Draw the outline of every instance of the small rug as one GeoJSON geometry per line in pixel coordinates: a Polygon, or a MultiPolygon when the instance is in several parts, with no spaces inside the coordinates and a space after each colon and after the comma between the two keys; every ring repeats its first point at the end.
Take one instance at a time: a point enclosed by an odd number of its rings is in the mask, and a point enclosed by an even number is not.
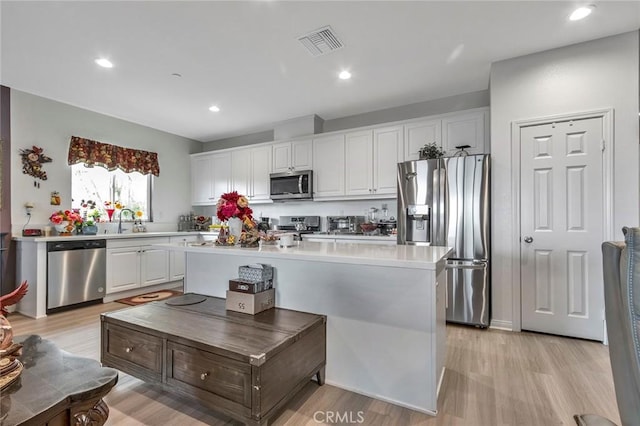
{"type": "Polygon", "coordinates": [[[115,300],[115,302],[131,305],[137,305],[160,300],[163,300],[173,296],[180,295],[182,294],[182,292],[173,290],[160,290],[162,291],[153,292],[131,297],[115,300]]]}

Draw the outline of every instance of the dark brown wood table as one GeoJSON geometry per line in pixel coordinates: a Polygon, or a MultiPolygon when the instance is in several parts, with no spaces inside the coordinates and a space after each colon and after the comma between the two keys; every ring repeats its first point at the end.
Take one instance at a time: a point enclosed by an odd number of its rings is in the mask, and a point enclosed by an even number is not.
{"type": "Polygon", "coordinates": [[[319,384],[323,384],[326,359],[326,316],[284,309],[275,308],[253,315],[225,310],[225,299],[191,294],[102,314],[101,359],[104,364],[186,396],[193,398],[208,407],[251,425],[264,425],[270,423],[289,400],[315,375],[319,384]]]}
{"type": "Polygon", "coordinates": [[[118,372],[112,368],[102,367],[98,361],[74,355],[59,349],[55,344],[36,335],[15,337],[14,342],[23,344],[22,355],[17,357],[25,367],[18,380],[2,391],[0,398],[0,424],[4,426],[23,425],[101,425],[106,422],[108,415],[108,407],[102,399],[118,381],[118,372]]]}

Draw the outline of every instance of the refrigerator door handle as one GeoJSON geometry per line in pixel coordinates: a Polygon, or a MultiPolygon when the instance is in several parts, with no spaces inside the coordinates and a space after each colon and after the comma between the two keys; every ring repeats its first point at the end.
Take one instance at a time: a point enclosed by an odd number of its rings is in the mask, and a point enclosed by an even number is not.
{"type": "Polygon", "coordinates": [[[486,264],[488,261],[488,259],[471,259],[451,258],[447,258],[448,263],[449,262],[453,262],[468,263],[470,262],[474,264],[486,264]]]}
{"type": "Polygon", "coordinates": [[[464,265],[457,265],[447,264],[445,268],[446,269],[467,269],[476,270],[485,269],[487,265],[483,264],[478,264],[472,265],[474,264],[468,265],[470,264],[464,265]]]}

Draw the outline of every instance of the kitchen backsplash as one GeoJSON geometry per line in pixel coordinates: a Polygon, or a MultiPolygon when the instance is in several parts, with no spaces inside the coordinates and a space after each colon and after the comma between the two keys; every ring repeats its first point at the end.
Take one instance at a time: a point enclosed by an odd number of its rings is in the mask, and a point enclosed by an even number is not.
{"type": "MultiPolygon", "coordinates": [[[[308,201],[250,205],[254,212],[254,217],[258,218],[263,217],[268,217],[272,219],[272,223],[276,225],[279,216],[305,216],[312,215],[324,217],[321,226],[322,230],[326,230],[326,216],[336,216],[349,215],[364,216],[372,206],[379,210],[377,216],[383,219],[382,208],[382,204],[386,204],[388,211],[388,217],[397,217],[397,200],[395,199],[381,199],[349,201],[308,201]]],[[[216,211],[215,206],[194,206],[193,210],[196,215],[215,216],[216,211]]]]}

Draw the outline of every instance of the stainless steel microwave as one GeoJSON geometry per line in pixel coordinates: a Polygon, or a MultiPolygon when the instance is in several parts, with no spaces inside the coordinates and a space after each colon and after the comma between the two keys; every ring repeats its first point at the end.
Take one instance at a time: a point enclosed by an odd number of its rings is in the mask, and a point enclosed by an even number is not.
{"type": "Polygon", "coordinates": [[[313,180],[313,170],[305,170],[303,171],[296,171],[270,174],[270,198],[275,201],[292,200],[308,200],[312,199],[313,180]]]}

